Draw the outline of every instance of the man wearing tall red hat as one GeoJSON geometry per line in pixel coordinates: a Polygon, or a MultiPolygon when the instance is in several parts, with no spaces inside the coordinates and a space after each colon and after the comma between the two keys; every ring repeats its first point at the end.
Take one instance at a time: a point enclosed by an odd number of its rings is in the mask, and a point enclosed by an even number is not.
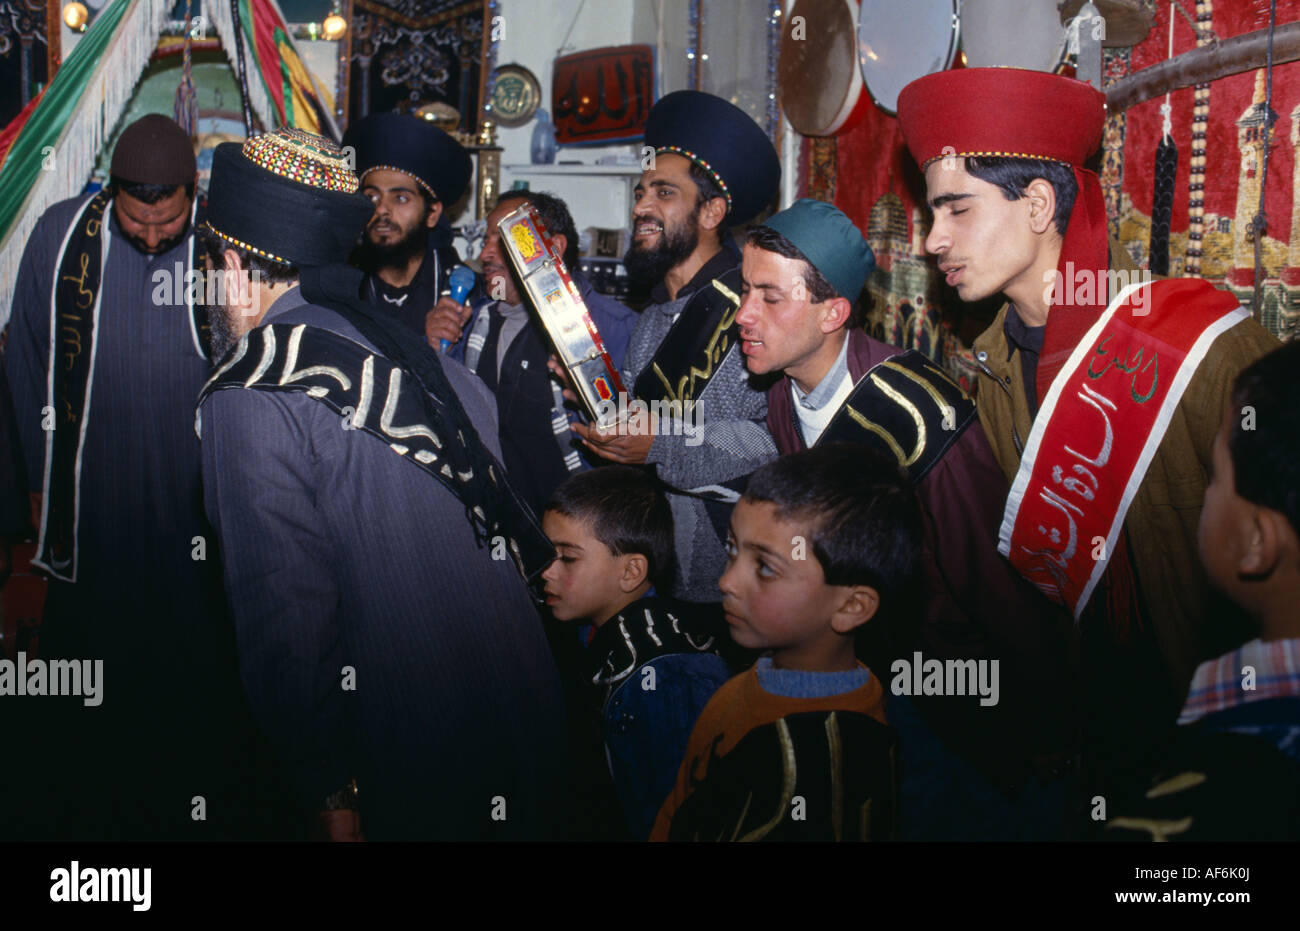
{"type": "Polygon", "coordinates": [[[908,147],[924,171],[933,224],[925,245],[962,301],[1002,294],[1007,302],[973,347],[981,375],[977,396],[978,414],[1012,490],[1005,507],[998,548],[1021,573],[1074,613],[1080,623],[1088,742],[1095,771],[1103,775],[1136,760],[1157,728],[1170,724],[1197,664],[1249,637],[1233,608],[1213,593],[1197,562],[1196,527],[1218,425],[1236,373],[1277,344],[1232,297],[1198,280],[1154,281],[1136,270],[1116,243],[1109,251],[1105,209],[1098,177],[1083,166],[1099,147],[1105,115],[1105,96],[1084,82],[1040,72],[997,68],[948,71],[917,79],[899,94],[899,118],[908,147]]]}

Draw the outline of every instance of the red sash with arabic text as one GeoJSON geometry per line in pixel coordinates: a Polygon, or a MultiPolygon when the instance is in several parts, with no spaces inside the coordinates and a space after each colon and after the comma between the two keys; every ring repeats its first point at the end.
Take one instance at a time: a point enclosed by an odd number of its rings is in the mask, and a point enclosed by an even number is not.
{"type": "Polygon", "coordinates": [[[1097,584],[1119,538],[1124,519],[1184,391],[1215,338],[1251,314],[1232,296],[1199,279],[1170,279],[1129,286],[1118,295],[1076,347],[1051,386],[1036,418],[1007,502],[999,535],[999,550],[1029,580],[1078,618],[1097,584]]]}

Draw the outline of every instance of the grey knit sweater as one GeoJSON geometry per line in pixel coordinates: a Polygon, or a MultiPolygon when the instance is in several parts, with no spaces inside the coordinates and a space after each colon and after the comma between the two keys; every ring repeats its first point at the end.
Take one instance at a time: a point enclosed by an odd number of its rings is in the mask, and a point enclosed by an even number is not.
{"type": "MultiPolygon", "coordinates": [[[[746,475],[777,456],[776,446],[765,427],[767,405],[765,385],[754,386],[737,343],[730,347],[715,375],[699,396],[690,423],[704,428],[693,437],[687,429],[661,426],[646,461],[657,465],[660,478],[681,489],[692,490],[746,475]]],[[[690,601],[719,601],[721,596],[717,583],[726,563],[724,543],[718,536],[701,500],[678,495],[669,496],[674,519],[677,568],[672,594],[690,601]]],[[[691,296],[718,276],[739,265],[739,256],[726,248],[706,264],[671,302],[661,285],[651,295],[662,300],[649,304],[642,312],[631,338],[622,374],[625,385],[630,387],[645,368],[691,296]]]]}

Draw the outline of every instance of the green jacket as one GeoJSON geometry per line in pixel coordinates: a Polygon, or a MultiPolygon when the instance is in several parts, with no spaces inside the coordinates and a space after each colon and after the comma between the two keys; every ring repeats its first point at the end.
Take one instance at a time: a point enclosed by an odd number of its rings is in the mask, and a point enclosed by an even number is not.
{"type": "MultiPolygon", "coordinates": [[[[1251,636],[1244,617],[1230,603],[1211,591],[1198,559],[1197,530],[1211,464],[1214,439],[1235,379],[1243,368],[1279,345],[1276,339],[1252,319],[1239,323],[1218,337],[1197,369],[1178,406],[1124,521],[1141,596],[1149,614],[1172,684],[1183,695],[1198,664],[1233,647],[1251,636]]],[[[976,396],[977,410],[993,451],[1009,482],[1014,480],[1021,458],[1015,440],[1026,443],[1032,426],[1020,357],[1005,335],[1004,323],[1010,304],[1006,304],[973,345],[975,357],[991,374],[980,372],[976,396]]],[[[1111,267],[1135,271],[1126,254],[1112,241],[1111,267]]]]}

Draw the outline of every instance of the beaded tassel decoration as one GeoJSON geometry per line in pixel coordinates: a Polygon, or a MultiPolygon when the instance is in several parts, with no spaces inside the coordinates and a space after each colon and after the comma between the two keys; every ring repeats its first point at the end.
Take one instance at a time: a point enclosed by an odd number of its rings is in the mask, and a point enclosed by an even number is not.
{"type": "Polygon", "coordinates": [[[195,18],[193,14],[193,0],[187,6],[186,21],[187,25],[183,51],[183,67],[182,76],[176,91],[174,101],[174,119],[192,139],[197,134],[198,110],[197,93],[192,79],[191,64],[191,53],[195,18]]]}
{"type": "MultiPolygon", "coordinates": [[[[1162,138],[1156,150],[1153,175],[1154,186],[1150,233],[1148,269],[1155,275],[1165,276],[1169,274],[1170,254],[1170,230],[1174,191],[1176,180],[1178,152],[1171,134],[1171,111],[1170,96],[1168,92],[1160,109],[1163,117],[1162,138]]],[[[1169,56],[1172,57],[1173,26],[1173,9],[1170,5],[1169,56]]]]}
{"type": "Polygon", "coordinates": [[[1169,275],[1170,255],[1170,228],[1178,159],[1177,148],[1171,136],[1165,135],[1156,148],[1154,167],[1154,187],[1149,250],[1149,269],[1154,275],[1165,276],[1169,275]]]}

